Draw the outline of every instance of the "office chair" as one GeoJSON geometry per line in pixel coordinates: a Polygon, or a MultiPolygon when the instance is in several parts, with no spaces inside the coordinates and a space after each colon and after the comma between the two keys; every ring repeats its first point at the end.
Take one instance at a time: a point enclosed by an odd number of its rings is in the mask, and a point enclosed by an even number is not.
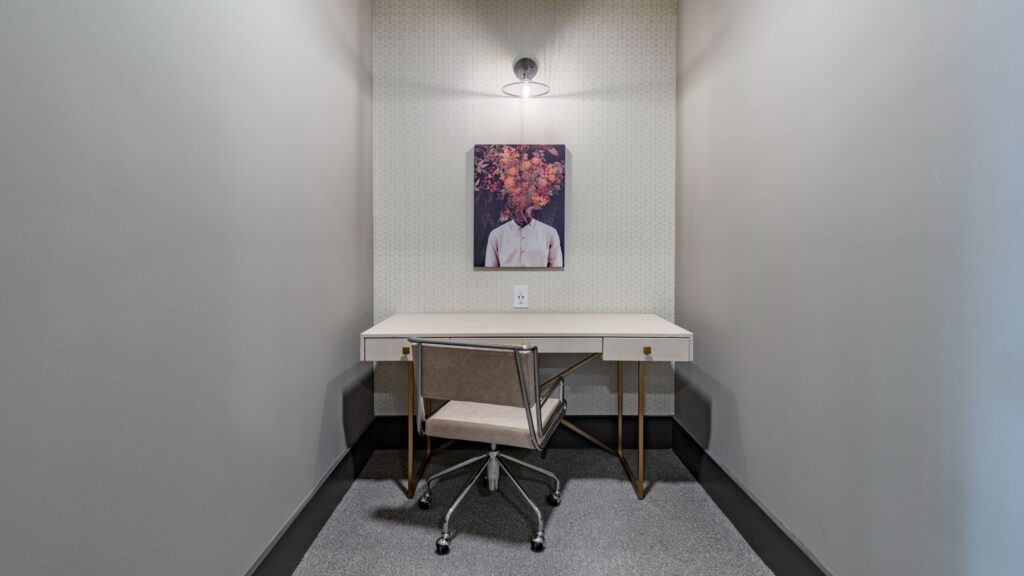
{"type": "Polygon", "coordinates": [[[410,338],[414,351],[416,424],[418,433],[422,436],[487,443],[491,447],[486,453],[467,460],[431,476],[426,482],[426,490],[418,502],[421,509],[429,509],[432,503],[431,487],[439,479],[466,466],[484,461],[445,514],[441,537],[436,542],[436,554],[449,554],[451,541],[450,518],[473,485],[485,471],[489,490],[497,491],[500,474],[504,473],[537,515],[537,531],[531,542],[531,550],[541,552],[544,548],[544,522],[540,511],[529,498],[516,478],[505,465],[509,462],[554,478],[554,489],[547,498],[549,505],[558,506],[561,500],[560,482],[553,473],[499,452],[498,445],[521,447],[542,451],[565,414],[564,380],[560,378],[542,391],[539,378],[536,346],[478,344],[410,338]],[[431,414],[426,413],[424,399],[445,403],[431,414]],[[559,391],[558,397],[551,397],[556,387],[559,391]]]}

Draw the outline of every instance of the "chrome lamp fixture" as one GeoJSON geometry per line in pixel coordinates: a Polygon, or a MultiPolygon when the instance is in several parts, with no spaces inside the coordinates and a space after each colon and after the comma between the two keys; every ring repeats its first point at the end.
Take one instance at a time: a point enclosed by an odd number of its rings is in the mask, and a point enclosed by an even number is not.
{"type": "Polygon", "coordinates": [[[548,93],[550,89],[548,85],[538,82],[532,80],[536,74],[538,69],[537,63],[532,59],[528,58],[521,58],[514,63],[514,72],[519,81],[505,85],[502,90],[506,95],[523,98],[528,98],[537,96],[541,96],[548,93]]]}

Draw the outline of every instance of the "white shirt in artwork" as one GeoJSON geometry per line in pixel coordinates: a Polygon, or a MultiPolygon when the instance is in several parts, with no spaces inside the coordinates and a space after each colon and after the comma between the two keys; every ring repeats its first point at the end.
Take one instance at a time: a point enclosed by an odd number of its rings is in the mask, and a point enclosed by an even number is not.
{"type": "Polygon", "coordinates": [[[485,259],[485,267],[553,267],[560,268],[564,265],[559,236],[556,229],[533,218],[530,223],[521,228],[513,219],[491,231],[488,240],[485,259]]]}

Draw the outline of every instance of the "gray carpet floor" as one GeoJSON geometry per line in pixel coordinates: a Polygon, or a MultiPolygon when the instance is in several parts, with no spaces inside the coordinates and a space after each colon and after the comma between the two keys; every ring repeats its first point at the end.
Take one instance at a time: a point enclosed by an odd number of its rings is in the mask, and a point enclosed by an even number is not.
{"type": "MultiPolygon", "coordinates": [[[[498,492],[488,492],[485,480],[479,480],[453,516],[451,553],[443,557],[435,554],[435,541],[440,535],[444,512],[477,468],[471,466],[437,483],[433,491],[434,507],[424,512],[404,496],[404,451],[377,451],[329,519],[293,574],[304,576],[351,575],[588,575],[661,575],[760,576],[772,574],[670,450],[646,451],[648,490],[646,500],[637,500],[617,460],[600,450],[550,450],[543,461],[536,452],[509,449],[506,453],[553,471],[564,482],[562,506],[554,508],[544,502],[550,490],[547,477],[514,465],[508,465],[545,516],[546,548],[541,554],[530,551],[529,541],[535,530],[534,515],[506,477],[501,478],[498,492]]],[[[482,452],[458,450],[435,454],[427,470],[427,475],[482,452]]]]}

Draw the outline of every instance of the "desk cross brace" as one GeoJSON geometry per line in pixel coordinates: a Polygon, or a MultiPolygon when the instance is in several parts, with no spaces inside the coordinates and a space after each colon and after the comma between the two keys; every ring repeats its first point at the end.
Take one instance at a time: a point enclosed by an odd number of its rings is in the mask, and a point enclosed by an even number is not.
{"type": "Polygon", "coordinates": [[[563,420],[561,424],[603,450],[618,458],[621,463],[638,499],[642,501],[645,497],[644,478],[644,416],[645,412],[644,399],[644,362],[638,362],[638,396],[637,400],[638,412],[638,458],[636,475],[632,470],[625,456],[623,445],[623,361],[618,361],[617,369],[617,449],[612,448],[567,420],[563,420]]]}

